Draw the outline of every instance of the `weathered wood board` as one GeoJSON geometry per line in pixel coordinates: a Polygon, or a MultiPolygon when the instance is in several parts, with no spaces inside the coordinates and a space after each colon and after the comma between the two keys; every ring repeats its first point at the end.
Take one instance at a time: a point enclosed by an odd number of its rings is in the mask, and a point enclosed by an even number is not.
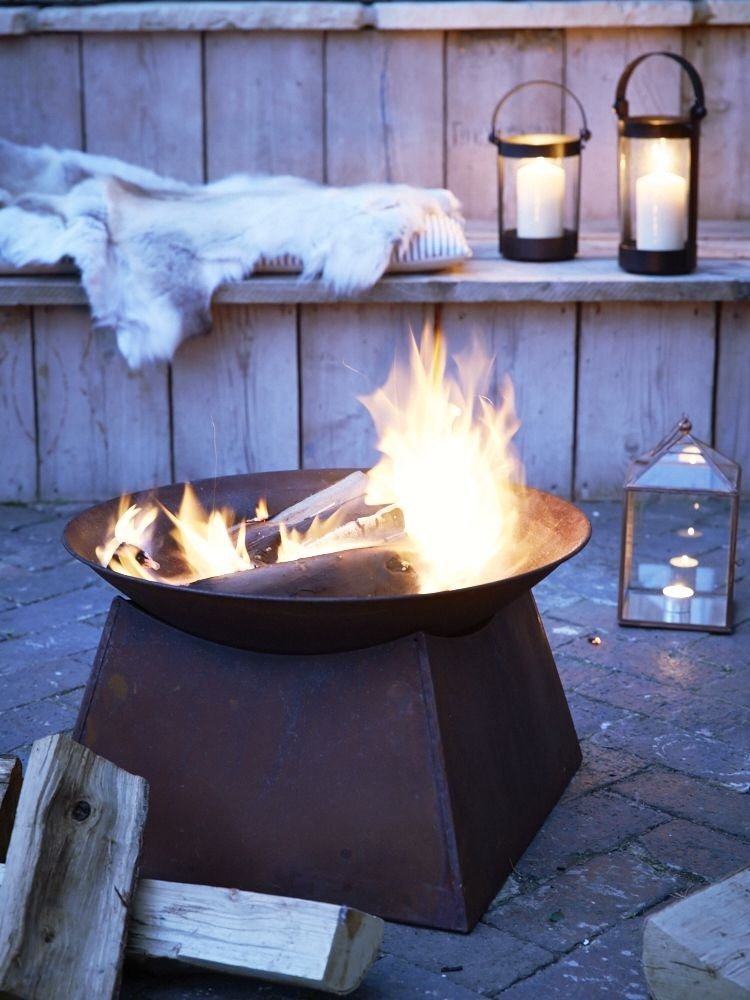
{"type": "Polygon", "coordinates": [[[124,952],[126,925],[147,809],[147,782],[96,756],[66,736],[56,735],[37,741],[32,747],[7,857],[0,910],[0,993],[32,1000],[106,1000],[116,995],[124,952]]]}
{"type": "Polygon", "coordinates": [[[641,303],[624,308],[620,303],[587,305],[582,306],[579,366],[575,494],[583,499],[620,496],[628,464],[633,457],[656,444],[684,413],[690,417],[697,438],[711,440],[715,308],[712,303],[692,304],[641,303]]]}
{"type": "Polygon", "coordinates": [[[425,321],[433,321],[432,308],[424,306],[371,306],[340,305],[306,307],[302,310],[300,364],[302,376],[302,465],[307,468],[344,467],[370,467],[376,460],[375,433],[369,413],[356,397],[370,393],[383,384],[389,372],[396,352],[405,348],[410,329],[419,337],[425,321]]]}
{"type": "Polygon", "coordinates": [[[409,33],[344,32],[328,35],[326,46],[326,181],[332,184],[379,182],[407,183],[435,187],[443,186],[443,39],[440,33],[409,33]]]}
{"type": "Polygon", "coordinates": [[[651,996],[656,1000],[747,1000],[750,996],[750,869],[745,869],[719,882],[701,889],[653,914],[645,922],[643,942],[643,965],[651,996]]]}
{"type": "Polygon", "coordinates": [[[290,174],[322,182],[324,173],[323,72],[323,34],[314,32],[284,32],[207,34],[205,40],[205,94],[207,178],[212,180],[238,172],[290,174]]]}
{"type": "Polygon", "coordinates": [[[184,342],[174,359],[172,373],[172,399],[175,479],[179,480],[299,467],[299,421],[296,314],[294,306],[217,306],[213,310],[214,324],[211,334],[184,342]]]}
{"type": "MultiPolygon", "coordinates": [[[[583,104],[592,135],[582,154],[581,220],[583,225],[593,221],[607,220],[615,226],[618,215],[617,198],[617,119],[612,107],[620,75],[630,61],[645,52],[666,51],[681,53],[682,37],[680,29],[624,29],[618,30],[573,29],[566,32],[565,82],[583,104]]],[[[647,60],[635,70],[627,89],[631,115],[653,113],[680,114],[681,70],[672,60],[654,57],[647,60]]],[[[578,134],[580,117],[574,104],[566,107],[566,129],[573,134],[578,134]]]]}
{"type": "Polygon", "coordinates": [[[166,365],[155,365],[133,373],[117,351],[113,334],[93,330],[87,308],[39,308],[34,311],[36,347],[37,405],[40,466],[40,494],[47,498],[94,499],[145,488],[170,480],[169,412],[166,365]]]}
{"type": "Polygon", "coordinates": [[[745,492],[750,486],[750,395],[748,391],[750,384],[750,302],[723,304],[720,308],[721,317],[718,352],[718,369],[715,393],[716,403],[716,428],[715,443],[718,450],[738,462],[744,470],[743,485],[745,492]]]}
{"type": "Polygon", "coordinates": [[[29,310],[24,308],[0,309],[0,484],[0,500],[33,501],[37,492],[37,454],[35,416],[35,394],[32,335],[29,310]]]}
{"type": "Polygon", "coordinates": [[[565,496],[570,495],[572,481],[575,369],[576,306],[526,303],[475,307],[447,305],[442,309],[442,328],[446,336],[449,353],[464,350],[475,334],[490,356],[496,359],[489,397],[497,404],[502,399],[501,384],[503,373],[507,372],[513,382],[516,411],[522,425],[513,442],[525,467],[526,481],[529,485],[565,496]]]}
{"type": "Polygon", "coordinates": [[[748,108],[750,104],[750,28],[745,25],[685,32],[685,55],[695,66],[704,81],[708,113],[701,125],[701,165],[699,191],[699,211],[702,218],[748,218],[750,214],[750,165],[748,133],[748,108]]]}
{"type": "Polygon", "coordinates": [[[89,152],[111,155],[185,181],[198,182],[204,180],[201,54],[201,42],[199,34],[143,34],[85,35],[82,41],[86,145],[89,152]]]}
{"type": "Polygon", "coordinates": [[[11,756],[0,756],[0,863],[5,860],[7,850],[15,818],[22,780],[21,762],[18,758],[11,756]]]}
{"type": "MultiPolygon", "coordinates": [[[[446,183],[462,203],[465,216],[472,219],[498,219],[497,148],[489,142],[493,110],[502,97],[518,84],[530,80],[548,80],[563,83],[563,36],[561,32],[539,30],[532,32],[461,32],[448,34],[446,40],[446,183]]],[[[500,112],[499,125],[502,133],[509,134],[543,128],[557,131],[561,125],[561,97],[557,88],[529,87],[512,97],[500,112]]]]}
{"type": "Polygon", "coordinates": [[[29,145],[48,144],[54,146],[80,148],[82,143],[81,90],[79,67],[79,39],[71,33],[52,36],[0,37],[0,92],[4,96],[0,106],[0,136],[17,143],[29,145]]]}

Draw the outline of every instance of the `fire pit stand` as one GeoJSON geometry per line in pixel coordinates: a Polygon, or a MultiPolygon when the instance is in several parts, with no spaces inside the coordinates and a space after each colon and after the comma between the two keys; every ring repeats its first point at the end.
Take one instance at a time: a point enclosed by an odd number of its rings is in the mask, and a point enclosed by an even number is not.
{"type": "Polygon", "coordinates": [[[530,592],[503,608],[488,625],[464,637],[440,638],[421,633],[352,652],[305,655],[250,653],[197,638],[162,623],[119,597],[114,600],[76,728],[76,739],[150,782],[150,805],[142,862],[142,876],[233,887],[349,904],[389,919],[464,932],[472,929],[561,794],[580,762],[580,751],[558,675],[530,592]]]}
{"type": "MultiPolygon", "coordinates": [[[[93,551],[116,507],[116,500],[79,514],[65,529],[68,548],[132,599],[114,599],[74,732],[79,742],[150,782],[150,805],[140,872],[144,877],[209,884],[347,904],[393,920],[458,931],[472,929],[562,793],[581,760],[577,737],[530,587],[585,544],[591,530],[584,516],[563,500],[527,488],[522,498],[524,518],[536,542],[533,561],[513,577],[461,591],[378,599],[300,601],[232,597],[124,577],[96,564],[93,551]]],[[[276,510],[341,476],[329,471],[229,477],[196,485],[198,492],[236,510],[265,494],[276,510]]],[[[175,486],[155,493],[170,505],[175,486]]]]}

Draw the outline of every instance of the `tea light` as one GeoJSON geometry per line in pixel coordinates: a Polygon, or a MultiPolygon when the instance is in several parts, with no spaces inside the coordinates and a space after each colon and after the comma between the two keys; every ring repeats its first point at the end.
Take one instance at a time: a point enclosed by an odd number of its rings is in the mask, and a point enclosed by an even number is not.
{"type": "Polygon", "coordinates": [[[537,239],[560,238],[563,234],[563,228],[565,185],[565,173],[562,167],[543,157],[537,157],[519,167],[517,174],[517,233],[519,238],[537,239]]]}
{"type": "Polygon", "coordinates": [[[694,589],[684,584],[676,583],[667,586],[663,588],[662,593],[666,599],[665,606],[665,621],[673,622],[681,620],[687,617],[690,611],[690,600],[694,595],[694,589]]]}
{"type": "Polygon", "coordinates": [[[698,565],[698,560],[685,554],[680,556],[674,557],[669,560],[671,566],[678,568],[693,569],[698,565]]]}
{"type": "Polygon", "coordinates": [[[688,182],[686,178],[669,171],[666,144],[663,138],[652,143],[651,158],[654,170],[637,178],[636,185],[636,246],[637,250],[658,251],[681,250],[686,243],[687,232],[688,182]]]}

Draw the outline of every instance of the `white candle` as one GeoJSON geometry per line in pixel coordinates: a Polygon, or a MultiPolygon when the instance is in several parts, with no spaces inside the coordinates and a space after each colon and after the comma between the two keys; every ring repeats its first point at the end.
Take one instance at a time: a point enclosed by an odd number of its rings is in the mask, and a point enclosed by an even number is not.
{"type": "Polygon", "coordinates": [[[690,610],[690,600],[694,595],[693,589],[683,584],[678,583],[664,587],[662,592],[665,597],[664,620],[668,622],[679,622],[688,617],[690,610]]]}
{"type": "Polygon", "coordinates": [[[540,239],[562,237],[565,187],[565,172],[563,168],[543,157],[536,157],[518,168],[516,181],[517,199],[517,234],[519,238],[540,239]]]}
{"type": "Polygon", "coordinates": [[[666,251],[682,249],[686,241],[688,184],[685,178],[669,171],[669,153],[665,140],[661,139],[653,143],[651,151],[652,171],[639,177],[636,182],[636,249],[650,251],[666,251]]]}

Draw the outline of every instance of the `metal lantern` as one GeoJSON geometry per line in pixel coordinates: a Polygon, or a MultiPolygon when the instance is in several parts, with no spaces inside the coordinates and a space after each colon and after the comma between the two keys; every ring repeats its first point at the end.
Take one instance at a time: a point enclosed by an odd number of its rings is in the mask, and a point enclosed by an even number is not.
{"type": "Polygon", "coordinates": [[[618,119],[618,183],[620,230],[619,263],[624,270],[633,273],[655,275],[672,275],[690,273],[696,266],[696,255],[700,121],[706,114],[702,81],[692,64],[681,56],[667,52],[651,52],[636,58],[626,67],[618,83],[614,108],[618,119]],[[685,70],[693,87],[694,101],[687,117],[649,115],[629,118],[626,88],[633,72],[645,59],[661,56],[674,60],[685,70]]]}
{"type": "Polygon", "coordinates": [[[692,436],[690,420],[683,418],[655,448],[632,461],[625,486],[618,614],[620,624],[727,632],[732,630],[732,605],[741,471],[739,465],[692,436]]]}
{"type": "Polygon", "coordinates": [[[489,139],[498,149],[499,243],[500,254],[510,259],[526,261],[553,261],[573,258],[577,252],[580,196],[581,150],[590,136],[582,104],[568,88],[551,81],[534,80],[519,85],[507,93],[495,107],[489,139]],[[507,101],[524,88],[541,85],[556,87],[568,94],[576,103],[583,121],[583,127],[578,136],[556,133],[531,133],[504,135],[499,131],[498,116],[507,101]]]}

